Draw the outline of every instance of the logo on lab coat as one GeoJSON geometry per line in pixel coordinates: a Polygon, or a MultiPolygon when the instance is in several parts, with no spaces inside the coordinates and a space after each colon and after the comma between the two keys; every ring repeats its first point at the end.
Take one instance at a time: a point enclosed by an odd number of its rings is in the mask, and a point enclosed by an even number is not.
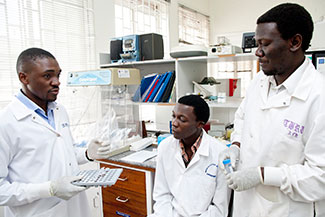
{"type": "Polygon", "coordinates": [[[288,135],[293,137],[297,138],[298,136],[303,134],[304,130],[305,127],[301,125],[287,119],[284,119],[284,123],[283,121],[284,127],[288,129],[288,135]]]}
{"type": "Polygon", "coordinates": [[[218,169],[218,165],[213,163],[209,165],[205,170],[205,174],[211,177],[215,178],[217,175],[218,169]]]}

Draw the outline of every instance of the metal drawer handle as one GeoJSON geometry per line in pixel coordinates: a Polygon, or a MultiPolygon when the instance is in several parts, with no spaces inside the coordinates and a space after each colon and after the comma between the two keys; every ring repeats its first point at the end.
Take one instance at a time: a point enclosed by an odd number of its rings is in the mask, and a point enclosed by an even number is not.
{"type": "Polygon", "coordinates": [[[123,181],[123,182],[129,179],[126,177],[124,178],[118,178],[119,181],[123,181]]]}
{"type": "Polygon", "coordinates": [[[124,203],[125,203],[130,199],[126,198],[125,200],[119,198],[121,197],[119,196],[115,199],[118,201],[124,203]]]}

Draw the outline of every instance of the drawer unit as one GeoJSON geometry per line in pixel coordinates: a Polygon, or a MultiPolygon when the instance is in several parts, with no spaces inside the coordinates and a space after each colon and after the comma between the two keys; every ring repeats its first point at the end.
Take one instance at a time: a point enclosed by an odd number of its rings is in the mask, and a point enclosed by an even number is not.
{"type": "Polygon", "coordinates": [[[147,215],[146,204],[146,196],[145,194],[141,194],[131,191],[122,189],[105,188],[104,187],[103,192],[104,213],[108,212],[114,216],[118,210],[118,212],[126,214],[132,216],[136,214],[139,216],[145,216],[147,215]],[[113,207],[113,209],[107,209],[105,205],[109,205],[109,207],[113,207]]]}
{"type": "Polygon", "coordinates": [[[145,169],[134,168],[130,166],[120,165],[116,162],[112,163],[105,163],[101,162],[99,167],[116,168],[122,168],[123,171],[115,185],[110,187],[102,188],[102,195],[103,209],[104,217],[118,216],[129,217],[127,216],[136,217],[145,217],[152,212],[152,199],[153,177],[153,172],[144,170],[145,169]]]}
{"type": "Polygon", "coordinates": [[[116,166],[101,164],[101,167],[116,168],[121,168],[124,170],[123,171],[115,185],[111,186],[111,188],[115,188],[124,189],[137,192],[144,194],[145,194],[146,189],[145,188],[145,173],[143,172],[137,171],[130,169],[125,168],[116,166]]]}

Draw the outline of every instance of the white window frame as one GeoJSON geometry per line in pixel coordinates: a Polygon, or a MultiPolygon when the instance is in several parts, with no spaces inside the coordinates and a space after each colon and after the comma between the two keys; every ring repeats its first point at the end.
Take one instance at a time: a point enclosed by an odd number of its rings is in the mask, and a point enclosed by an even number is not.
{"type": "Polygon", "coordinates": [[[209,16],[203,14],[197,11],[187,7],[181,4],[180,3],[178,7],[179,27],[179,45],[186,44],[199,45],[203,45],[207,47],[209,46],[210,19],[209,16]]]}
{"type": "Polygon", "coordinates": [[[97,64],[95,52],[95,44],[93,0],[0,0],[0,47],[1,51],[0,56],[0,109],[6,106],[18,92],[21,87],[16,71],[16,63],[18,55],[24,50],[31,47],[37,47],[42,48],[52,53],[56,58],[62,70],[60,78],[60,93],[57,101],[63,104],[67,109],[70,116],[70,122],[73,129],[77,129],[77,126],[85,125],[94,121],[96,112],[91,109],[98,109],[89,101],[97,94],[93,88],[75,88],[67,87],[67,72],[91,69],[96,68],[97,64]]]}
{"type": "Polygon", "coordinates": [[[155,33],[163,35],[164,47],[164,53],[169,55],[169,1],[163,0],[115,0],[115,36],[120,37],[128,35],[137,34],[155,33]]]}

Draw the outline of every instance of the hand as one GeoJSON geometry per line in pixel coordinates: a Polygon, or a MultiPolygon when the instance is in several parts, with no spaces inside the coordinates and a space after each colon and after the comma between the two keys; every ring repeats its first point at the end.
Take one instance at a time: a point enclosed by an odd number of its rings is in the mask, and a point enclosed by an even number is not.
{"type": "Polygon", "coordinates": [[[231,173],[227,174],[226,177],[228,186],[234,190],[238,191],[242,191],[247,190],[256,186],[259,184],[263,183],[263,181],[260,167],[256,167],[258,168],[251,168],[245,169],[231,173]]]}
{"type": "Polygon", "coordinates": [[[105,159],[109,157],[111,147],[109,142],[103,142],[97,139],[92,139],[88,144],[87,154],[90,159],[105,159]]]}
{"type": "Polygon", "coordinates": [[[232,166],[235,171],[236,167],[236,162],[239,158],[240,148],[236,145],[231,145],[231,146],[220,153],[219,156],[218,166],[225,174],[225,168],[223,162],[226,159],[230,159],[231,163],[232,166]]]}
{"type": "Polygon", "coordinates": [[[51,181],[50,186],[50,192],[51,196],[55,196],[62,199],[67,200],[79,193],[87,189],[86,187],[82,187],[71,184],[71,182],[79,180],[83,177],[79,176],[64,176],[55,181],[51,181]]]}

